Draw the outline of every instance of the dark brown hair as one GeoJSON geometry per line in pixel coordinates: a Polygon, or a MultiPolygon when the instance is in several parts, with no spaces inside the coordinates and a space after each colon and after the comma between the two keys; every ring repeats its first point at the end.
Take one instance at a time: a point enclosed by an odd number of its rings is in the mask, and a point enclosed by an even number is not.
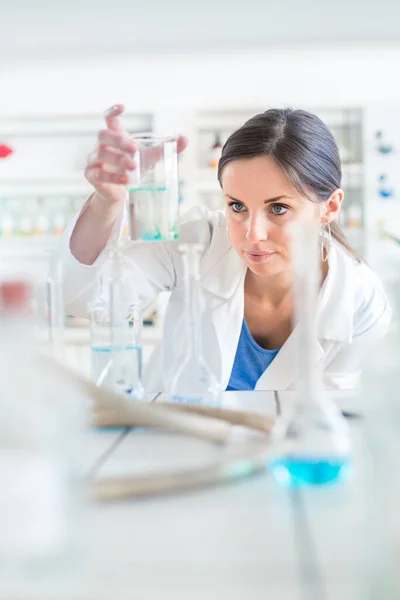
{"type": "MultiPolygon", "coordinates": [[[[218,168],[218,179],[221,185],[222,172],[226,164],[232,160],[262,156],[272,157],[298,191],[309,200],[310,191],[321,201],[326,201],[336,189],[341,188],[341,164],[338,150],[334,137],[322,120],[315,115],[303,110],[286,109],[271,109],[255,116],[249,120],[229,137],[224,145],[218,168]]],[[[331,235],[358,261],[363,261],[362,257],[351,247],[337,222],[331,222],[331,235]]]]}

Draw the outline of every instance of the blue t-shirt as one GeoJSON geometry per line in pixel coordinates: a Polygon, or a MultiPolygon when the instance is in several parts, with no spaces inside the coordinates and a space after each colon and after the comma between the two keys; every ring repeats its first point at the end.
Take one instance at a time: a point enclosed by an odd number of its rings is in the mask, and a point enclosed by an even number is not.
{"type": "Polygon", "coordinates": [[[267,367],[270,365],[280,349],[268,350],[263,348],[256,343],[249,330],[245,319],[243,319],[242,327],[229,382],[226,390],[253,390],[258,380],[267,367]]]}

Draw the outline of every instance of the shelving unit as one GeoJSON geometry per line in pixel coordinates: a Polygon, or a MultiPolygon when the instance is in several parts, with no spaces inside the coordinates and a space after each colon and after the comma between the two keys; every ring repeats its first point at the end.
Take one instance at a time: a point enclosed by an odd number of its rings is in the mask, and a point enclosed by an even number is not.
{"type": "MultiPolygon", "coordinates": [[[[101,115],[63,115],[47,117],[33,115],[33,117],[0,119],[0,143],[6,143],[14,152],[8,157],[0,161],[0,232],[3,234],[0,239],[0,245],[8,244],[8,237],[21,238],[21,243],[26,244],[26,239],[43,234],[49,241],[53,233],[59,234],[68,221],[80,208],[91,191],[91,187],[84,177],[84,171],[88,155],[94,148],[98,132],[106,126],[101,115]],[[36,223],[40,217],[49,224],[44,229],[36,223]]],[[[153,127],[153,115],[149,113],[126,113],[123,118],[126,129],[132,134],[142,130],[151,131],[153,127]]]]}

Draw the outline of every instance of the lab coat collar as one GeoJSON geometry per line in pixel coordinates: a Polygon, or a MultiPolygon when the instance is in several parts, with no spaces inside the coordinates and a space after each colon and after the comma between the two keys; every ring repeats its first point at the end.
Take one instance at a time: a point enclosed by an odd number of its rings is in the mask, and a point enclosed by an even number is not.
{"type": "MultiPolygon", "coordinates": [[[[354,272],[353,259],[337,242],[332,241],[328,259],[329,268],[328,273],[320,292],[317,313],[317,338],[350,343],[353,337],[354,294],[354,272]]],[[[215,261],[215,253],[205,254],[202,263],[201,272],[203,288],[206,291],[223,300],[229,300],[237,292],[240,285],[243,294],[243,283],[246,271],[246,267],[242,260],[232,247],[226,232],[224,232],[225,236],[221,245],[221,254],[215,261]]]]}
{"type": "Polygon", "coordinates": [[[353,338],[353,321],[355,309],[354,304],[355,293],[354,270],[354,264],[355,259],[348,254],[337,242],[332,242],[328,258],[329,270],[320,292],[317,313],[317,333],[319,338],[347,343],[351,342],[353,338]]]}

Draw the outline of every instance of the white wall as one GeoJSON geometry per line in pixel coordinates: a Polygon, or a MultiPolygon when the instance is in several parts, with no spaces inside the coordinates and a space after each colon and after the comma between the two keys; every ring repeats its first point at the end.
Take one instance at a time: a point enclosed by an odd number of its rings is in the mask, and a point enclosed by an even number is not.
{"type": "Polygon", "coordinates": [[[129,110],[152,110],[160,108],[182,110],[222,106],[287,104],[292,105],[364,105],[372,103],[394,102],[400,99],[400,45],[383,45],[295,48],[284,50],[219,54],[169,55],[82,60],[25,61],[8,66],[0,65],[0,116],[69,113],[102,112],[107,106],[116,102],[124,102],[129,110]]]}
{"type": "Polygon", "coordinates": [[[8,62],[17,58],[59,56],[109,55],[116,52],[132,54],[155,52],[162,53],[174,51],[186,52],[229,50],[253,48],[261,45],[286,48],[295,44],[399,42],[400,4],[395,0],[338,0],[334,2],[309,0],[245,0],[152,0],[148,3],[140,0],[39,0],[0,0],[0,63],[4,56],[8,62]]]}

